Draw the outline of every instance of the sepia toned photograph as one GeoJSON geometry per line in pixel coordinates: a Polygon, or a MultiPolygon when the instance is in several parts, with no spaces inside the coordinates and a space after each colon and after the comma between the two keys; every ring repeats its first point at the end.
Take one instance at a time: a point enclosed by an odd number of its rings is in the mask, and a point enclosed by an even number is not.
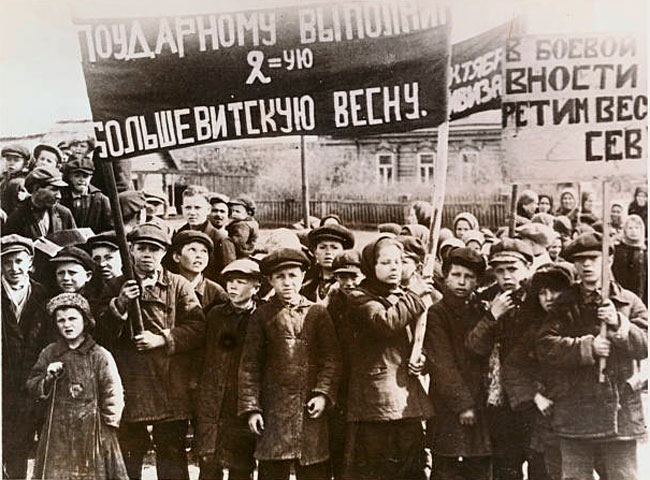
{"type": "Polygon", "coordinates": [[[639,480],[650,477],[648,366],[648,79],[650,3],[641,0],[0,0],[0,244],[1,458],[3,479],[116,480],[639,480]]]}

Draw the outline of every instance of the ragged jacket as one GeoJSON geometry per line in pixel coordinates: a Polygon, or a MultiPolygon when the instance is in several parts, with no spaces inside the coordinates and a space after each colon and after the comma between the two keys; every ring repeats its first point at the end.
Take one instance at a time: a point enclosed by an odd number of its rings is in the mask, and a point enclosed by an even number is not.
{"type": "Polygon", "coordinates": [[[75,200],[70,187],[64,189],[62,193],[61,204],[69,209],[74,217],[77,227],[84,227],[91,228],[95,234],[113,229],[110,202],[107,196],[94,186],[90,184],[87,195],[79,197],[79,204],[75,207],[75,200]]]}
{"type": "Polygon", "coordinates": [[[432,446],[437,455],[459,457],[487,456],[491,454],[491,443],[484,410],[486,402],[485,379],[487,364],[486,359],[475,355],[465,347],[465,337],[480,317],[481,313],[478,309],[457,299],[450,294],[445,294],[440,302],[430,308],[424,345],[427,356],[428,368],[431,375],[431,384],[429,394],[435,408],[435,418],[432,423],[432,446]],[[472,426],[464,426],[460,424],[459,415],[470,409],[475,410],[476,424],[472,426]]]}
{"type": "Polygon", "coordinates": [[[315,419],[308,417],[305,404],[315,395],[324,395],[331,406],[335,403],[341,370],[339,349],[330,317],[325,308],[314,304],[302,296],[299,304],[293,308],[285,307],[277,297],[272,297],[268,304],[260,306],[249,323],[239,374],[238,414],[246,416],[257,411],[262,414],[264,421],[264,433],[258,440],[255,453],[257,460],[280,460],[297,459],[303,466],[325,461],[329,456],[327,414],[315,419]]]}
{"type": "Polygon", "coordinates": [[[36,478],[65,479],[128,479],[117,439],[117,432],[124,407],[124,393],[115,362],[109,352],[95,343],[89,335],[78,348],[73,350],[61,339],[45,348],[33,368],[27,384],[28,391],[36,398],[52,402],[41,436],[35,467],[36,478]],[[54,362],[63,362],[64,370],[55,387],[51,381],[45,382],[45,376],[48,365],[54,362]],[[48,440],[48,448],[45,452],[45,439],[48,440]]]}
{"type": "Polygon", "coordinates": [[[413,292],[400,291],[389,295],[378,282],[366,279],[361,284],[359,289],[352,292],[350,296],[350,318],[355,320],[351,325],[354,333],[350,347],[355,356],[351,361],[350,372],[347,421],[368,422],[398,420],[410,418],[428,418],[432,416],[432,406],[418,378],[408,374],[408,364],[411,351],[411,344],[408,337],[407,327],[413,329],[419,317],[424,311],[424,305],[419,297],[413,292]]]}
{"type": "Polygon", "coordinates": [[[624,440],[642,437],[645,433],[645,427],[640,392],[631,388],[625,383],[633,374],[638,361],[647,357],[647,310],[639,298],[616,284],[612,284],[610,298],[620,315],[626,316],[630,320],[629,334],[619,330],[613,335],[610,355],[607,359],[606,382],[601,384],[598,379],[598,358],[593,356],[593,342],[600,329],[600,323],[597,318],[598,300],[590,301],[577,285],[557,299],[537,340],[537,353],[541,362],[554,370],[549,379],[549,397],[553,399],[553,427],[559,436],[571,438],[624,440]]]}
{"type": "Polygon", "coordinates": [[[25,199],[13,212],[8,218],[2,233],[5,235],[13,233],[18,234],[33,240],[60,231],[78,228],[72,214],[68,208],[57,203],[53,207],[49,209],[50,222],[48,231],[43,235],[39,226],[39,221],[36,217],[31,199],[25,199]]]}
{"type": "MultiPolygon", "coordinates": [[[[154,286],[144,288],[140,300],[144,328],[154,333],[164,335],[166,346],[138,353],[133,342],[131,326],[127,315],[119,315],[113,299],[101,320],[110,323],[107,327],[115,337],[114,353],[126,393],[125,422],[136,422],[190,419],[192,415],[190,384],[193,377],[193,353],[204,344],[205,316],[193,288],[185,278],[162,269],[154,286]]],[[[126,279],[122,276],[112,281],[108,286],[110,298],[115,298],[126,279]]]]}

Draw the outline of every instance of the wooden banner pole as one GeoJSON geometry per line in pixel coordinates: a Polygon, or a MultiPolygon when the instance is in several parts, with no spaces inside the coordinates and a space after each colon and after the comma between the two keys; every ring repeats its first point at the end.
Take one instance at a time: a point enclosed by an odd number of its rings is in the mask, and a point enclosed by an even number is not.
{"type": "Polygon", "coordinates": [[[309,219],[310,215],[309,194],[308,175],[305,154],[305,142],[304,135],[300,135],[300,153],[301,165],[302,187],[303,212],[304,226],[307,230],[310,228],[310,223],[309,219]]]}
{"type": "MultiPolygon", "coordinates": [[[[135,278],[125,231],[123,217],[119,200],[115,176],[113,168],[113,161],[110,159],[101,159],[101,163],[103,171],[105,184],[107,188],[107,192],[110,202],[114,228],[116,232],[117,241],[122,262],[123,274],[127,280],[131,280],[135,278]]],[[[138,335],[144,331],[142,316],[139,300],[137,298],[129,305],[129,316],[131,323],[133,334],[138,335]]]]}

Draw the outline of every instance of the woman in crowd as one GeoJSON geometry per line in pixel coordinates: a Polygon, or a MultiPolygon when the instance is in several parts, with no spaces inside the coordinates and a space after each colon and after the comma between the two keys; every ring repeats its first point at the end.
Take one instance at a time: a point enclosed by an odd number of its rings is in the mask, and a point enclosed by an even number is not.
{"type": "Polygon", "coordinates": [[[553,213],[553,199],[551,195],[547,194],[539,194],[539,201],[538,206],[537,213],[553,213]]]}
{"type": "Polygon", "coordinates": [[[647,295],[648,278],[647,273],[648,260],[643,219],[637,215],[633,214],[627,217],[623,223],[621,242],[615,248],[614,260],[612,270],[615,277],[622,287],[633,292],[647,304],[648,300],[647,295]]]}
{"type": "Polygon", "coordinates": [[[538,208],[539,198],[535,192],[531,190],[524,190],[519,196],[516,207],[516,225],[518,226],[531,221],[538,208]]]}
{"type": "Polygon", "coordinates": [[[570,189],[566,189],[561,192],[560,197],[560,204],[555,214],[557,216],[566,216],[570,214],[574,210],[576,206],[576,197],[574,192],[570,189]]]}
{"type": "Polygon", "coordinates": [[[647,201],[648,197],[647,186],[643,185],[645,186],[640,186],[635,189],[633,201],[629,205],[628,210],[628,214],[632,215],[633,214],[638,215],[642,219],[645,226],[645,232],[647,238],[647,223],[648,205],[647,201]]]}
{"type": "Polygon", "coordinates": [[[456,238],[462,240],[465,233],[471,230],[479,230],[479,223],[477,219],[474,215],[469,212],[461,212],[454,218],[453,223],[453,227],[452,229],[456,238]]]}

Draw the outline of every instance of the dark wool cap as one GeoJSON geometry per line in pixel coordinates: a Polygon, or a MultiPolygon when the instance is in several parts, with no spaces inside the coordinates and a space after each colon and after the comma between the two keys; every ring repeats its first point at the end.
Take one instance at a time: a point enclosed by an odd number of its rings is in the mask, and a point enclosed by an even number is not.
{"type": "Polygon", "coordinates": [[[81,171],[90,174],[94,174],[95,168],[93,161],[89,158],[85,157],[80,159],[71,160],[64,165],[63,169],[66,174],[71,174],[75,172],[81,171]]]}
{"type": "Polygon", "coordinates": [[[354,235],[349,229],[341,225],[335,224],[329,224],[310,231],[308,235],[308,241],[311,248],[315,249],[317,244],[322,241],[328,240],[337,241],[342,244],[344,249],[350,249],[354,247],[355,240],[354,235]]]}
{"type": "Polygon", "coordinates": [[[126,191],[120,192],[118,196],[122,213],[125,218],[131,216],[145,208],[146,204],[146,198],[144,192],[133,190],[128,190],[126,191]]]}
{"type": "Polygon", "coordinates": [[[64,187],[68,185],[67,183],[63,181],[61,173],[57,169],[42,166],[36,168],[26,176],[24,187],[30,194],[38,186],[45,186],[50,185],[58,187],[64,187]]]}
{"type": "Polygon", "coordinates": [[[280,269],[290,267],[300,267],[303,271],[310,267],[310,261],[303,253],[298,250],[288,248],[284,248],[272,252],[261,260],[261,270],[264,275],[270,275],[280,269]]]}
{"type": "Polygon", "coordinates": [[[214,243],[208,235],[200,231],[190,230],[185,230],[177,233],[172,240],[172,251],[178,253],[179,253],[183,246],[193,242],[200,242],[206,246],[210,255],[212,254],[214,247],[214,243]]]}
{"type": "Polygon", "coordinates": [[[422,242],[420,239],[412,236],[404,235],[400,235],[395,238],[402,244],[404,250],[404,254],[408,257],[413,258],[420,263],[423,263],[426,255],[426,251],[422,242]]]}
{"type": "Polygon", "coordinates": [[[490,250],[489,261],[490,264],[502,262],[511,262],[519,260],[525,263],[533,263],[534,257],[532,247],[524,241],[519,239],[506,238],[492,245],[490,250]]]}
{"type": "Polygon", "coordinates": [[[332,269],[333,267],[333,273],[360,273],[361,257],[360,252],[351,249],[349,250],[345,250],[337,255],[333,262],[332,269]]]}
{"type": "Polygon", "coordinates": [[[94,247],[102,246],[106,246],[118,250],[119,248],[116,232],[114,231],[108,231],[94,236],[88,239],[87,244],[88,248],[91,249],[94,247]]]}
{"type": "Polygon", "coordinates": [[[54,258],[50,259],[50,262],[55,264],[60,263],[74,262],[80,265],[86,269],[91,271],[94,270],[95,266],[90,256],[85,251],[78,247],[72,246],[67,246],[60,250],[54,258]]]}
{"type": "Polygon", "coordinates": [[[215,204],[222,203],[228,205],[229,201],[230,201],[229,197],[223,194],[217,193],[211,193],[210,196],[210,202],[213,206],[215,204]]]}
{"type": "Polygon", "coordinates": [[[32,240],[17,234],[12,234],[0,237],[1,253],[3,255],[22,251],[26,251],[30,255],[34,256],[34,245],[32,240]]]}
{"type": "Polygon", "coordinates": [[[133,243],[151,243],[166,249],[170,246],[170,241],[167,232],[157,225],[152,223],[143,223],[128,235],[128,240],[133,243]]]}
{"type": "Polygon", "coordinates": [[[6,146],[2,148],[0,156],[4,157],[9,156],[17,156],[22,157],[25,161],[29,160],[30,154],[27,148],[20,144],[15,143],[6,146]]]}
{"type": "Polygon", "coordinates": [[[575,282],[575,268],[571,263],[565,262],[558,262],[556,263],[543,265],[539,267],[531,279],[529,290],[534,294],[543,288],[549,288],[560,291],[568,288],[575,282]]]}
{"type": "MultiPolygon", "coordinates": [[[[601,255],[602,251],[602,234],[593,231],[582,234],[569,243],[562,253],[562,257],[572,261],[577,257],[601,255]]],[[[609,253],[613,254],[613,247],[610,242],[609,249],[609,253]]]]}
{"type": "Polygon", "coordinates": [[[486,262],[482,255],[471,248],[465,247],[459,247],[461,248],[456,248],[449,253],[444,260],[443,271],[447,271],[453,265],[461,265],[471,270],[479,277],[483,275],[486,269],[486,262]]]}

